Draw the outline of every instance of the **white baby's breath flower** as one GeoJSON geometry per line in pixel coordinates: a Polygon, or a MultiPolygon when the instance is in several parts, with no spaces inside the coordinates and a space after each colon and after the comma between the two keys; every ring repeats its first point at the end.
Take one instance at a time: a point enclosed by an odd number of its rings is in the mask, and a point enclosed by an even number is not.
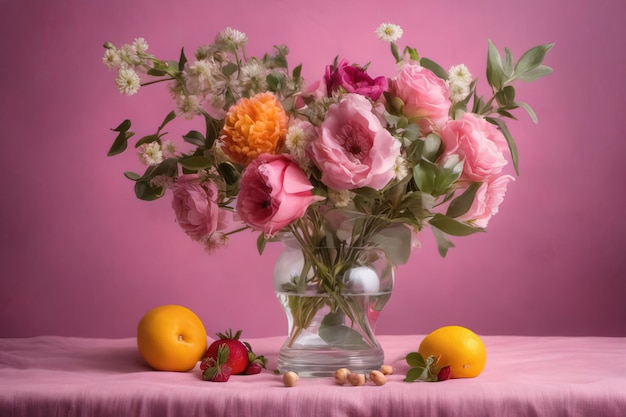
{"type": "Polygon", "coordinates": [[[242,69],[240,81],[243,88],[247,91],[250,96],[267,90],[267,84],[266,80],[268,73],[267,69],[261,65],[256,60],[252,60],[245,65],[242,69]]]}
{"type": "Polygon", "coordinates": [[[186,119],[190,119],[200,114],[201,106],[201,101],[199,97],[195,95],[185,95],[181,94],[176,96],[177,110],[177,114],[182,117],[186,119]]]}
{"type": "Polygon", "coordinates": [[[406,159],[401,156],[397,156],[399,157],[396,160],[395,167],[394,165],[395,178],[399,181],[405,178],[408,174],[408,167],[406,159]]]}
{"type": "Polygon", "coordinates": [[[137,93],[140,87],[141,82],[139,77],[137,73],[131,68],[125,67],[121,67],[118,72],[118,75],[115,81],[116,81],[117,86],[120,93],[128,95],[133,95],[137,93]]]}
{"type": "Polygon", "coordinates": [[[449,82],[449,86],[450,98],[454,104],[465,99],[470,93],[470,89],[468,84],[461,82],[454,82],[450,83],[449,82]]]}
{"type": "Polygon", "coordinates": [[[152,142],[143,144],[138,147],[137,153],[141,162],[148,166],[157,165],[163,161],[163,156],[161,147],[158,142],[152,142]]]}
{"type": "Polygon", "coordinates": [[[133,43],[131,47],[131,48],[135,55],[145,54],[148,49],[148,45],[145,39],[143,38],[136,38],[133,43]]]}
{"type": "Polygon", "coordinates": [[[331,204],[338,208],[345,208],[349,206],[352,201],[352,193],[348,190],[338,190],[328,189],[328,199],[331,204]]]}
{"type": "Polygon", "coordinates": [[[117,49],[113,48],[107,48],[102,59],[103,63],[106,65],[109,70],[119,68],[122,62],[121,58],[117,49]]]}
{"type": "Polygon", "coordinates": [[[176,148],[175,143],[169,140],[165,140],[162,145],[162,152],[163,158],[167,159],[175,156],[176,148]]]}
{"type": "Polygon", "coordinates": [[[248,40],[246,36],[243,32],[238,31],[238,30],[227,27],[226,29],[218,34],[218,39],[222,41],[227,45],[235,49],[245,46],[248,40]]]}
{"type": "Polygon", "coordinates": [[[203,237],[201,243],[203,243],[206,252],[210,254],[214,253],[216,250],[226,246],[228,242],[228,236],[221,232],[217,231],[203,237]]]}
{"type": "Polygon", "coordinates": [[[314,128],[310,123],[300,120],[296,120],[289,126],[285,141],[285,145],[288,151],[296,160],[304,168],[310,167],[311,162],[309,157],[307,159],[306,151],[314,134],[314,128]]]}
{"type": "Polygon", "coordinates": [[[394,42],[398,40],[402,36],[403,32],[402,28],[398,25],[389,23],[383,23],[376,29],[375,33],[380,40],[387,42],[394,42]]]}
{"type": "Polygon", "coordinates": [[[458,64],[460,65],[455,65],[450,68],[448,72],[448,81],[451,83],[460,83],[470,85],[472,81],[472,76],[468,68],[463,64],[458,64]]]}

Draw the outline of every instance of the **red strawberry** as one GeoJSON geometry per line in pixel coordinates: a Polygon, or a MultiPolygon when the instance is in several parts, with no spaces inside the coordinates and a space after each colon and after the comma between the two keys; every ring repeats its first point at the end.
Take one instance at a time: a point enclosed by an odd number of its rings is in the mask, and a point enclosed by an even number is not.
{"type": "Polygon", "coordinates": [[[249,364],[248,348],[239,339],[242,332],[240,329],[233,337],[231,329],[224,334],[220,333],[216,334],[220,339],[212,343],[207,350],[204,356],[205,359],[210,358],[217,359],[219,348],[224,345],[229,348],[229,352],[223,364],[231,368],[231,374],[240,374],[245,371],[249,364]]]}
{"type": "Polygon", "coordinates": [[[215,382],[226,382],[230,378],[232,371],[231,367],[227,363],[230,351],[228,345],[222,343],[218,348],[215,358],[211,357],[204,358],[200,366],[203,371],[202,379],[215,382]]]}
{"type": "Polygon", "coordinates": [[[245,375],[250,375],[257,374],[261,373],[262,369],[263,368],[261,364],[257,363],[251,363],[246,369],[244,372],[245,375]]]}
{"type": "Polygon", "coordinates": [[[246,342],[244,342],[248,350],[248,354],[249,364],[243,374],[250,375],[257,374],[261,372],[266,366],[267,359],[261,355],[257,355],[254,353],[250,344],[246,342]]]}

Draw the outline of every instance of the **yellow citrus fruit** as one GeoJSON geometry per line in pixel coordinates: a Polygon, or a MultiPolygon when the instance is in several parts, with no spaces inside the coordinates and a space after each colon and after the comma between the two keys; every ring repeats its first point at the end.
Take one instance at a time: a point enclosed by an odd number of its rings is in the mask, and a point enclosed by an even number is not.
{"type": "Polygon", "coordinates": [[[476,333],[462,326],[445,326],[435,330],[426,336],[422,341],[419,347],[418,351],[425,360],[431,355],[438,359],[438,367],[450,366],[450,378],[469,378],[478,376],[482,371],[486,364],[486,349],[484,343],[476,333]]]}
{"type": "Polygon", "coordinates": [[[197,315],[188,308],[178,305],[164,305],[149,310],[141,319],[137,328],[137,343],[139,352],[146,363],[156,370],[167,371],[190,371],[201,358],[207,349],[207,335],[204,325],[197,315]]]}

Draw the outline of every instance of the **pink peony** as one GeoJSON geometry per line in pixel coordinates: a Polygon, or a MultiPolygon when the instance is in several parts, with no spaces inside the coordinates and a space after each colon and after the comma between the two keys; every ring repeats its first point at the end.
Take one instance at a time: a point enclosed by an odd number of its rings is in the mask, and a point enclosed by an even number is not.
{"type": "Polygon", "coordinates": [[[501,132],[492,124],[472,113],[465,113],[460,119],[449,121],[441,131],[441,138],[445,148],[444,156],[456,154],[464,161],[463,173],[461,178],[473,181],[484,181],[493,176],[499,174],[507,163],[504,152],[508,147],[505,139],[501,132]]]}
{"type": "Polygon", "coordinates": [[[186,174],[178,177],[171,187],[173,194],[172,206],[175,212],[177,221],[186,234],[197,241],[206,243],[210,238],[212,234],[227,227],[227,213],[223,210],[219,209],[217,202],[218,192],[216,185],[211,182],[202,183],[199,177],[195,174],[186,174]]]}
{"type": "Polygon", "coordinates": [[[346,92],[360,94],[374,101],[378,99],[387,87],[387,81],[386,77],[382,76],[373,79],[368,75],[364,69],[354,65],[349,65],[346,60],[342,60],[337,66],[327,66],[324,80],[327,87],[327,92],[329,97],[340,88],[343,88],[346,92]]]}
{"type": "Polygon", "coordinates": [[[405,64],[401,71],[391,83],[391,92],[404,101],[404,113],[407,117],[416,119],[423,134],[428,133],[435,129],[444,125],[448,119],[451,105],[448,88],[445,81],[436,76],[433,72],[417,64],[405,64]]]}
{"type": "Polygon", "coordinates": [[[395,176],[394,167],[397,159],[400,154],[400,142],[393,137],[383,126],[380,121],[372,112],[371,102],[363,96],[355,94],[345,94],[339,103],[331,106],[320,128],[320,134],[312,143],[311,151],[312,159],[322,173],[321,181],[329,187],[336,190],[346,190],[364,187],[369,187],[380,190],[395,176]]]}
{"type": "Polygon", "coordinates": [[[303,216],[308,206],[323,198],[313,195],[311,191],[313,187],[304,173],[297,164],[289,157],[283,154],[276,155],[262,154],[248,165],[244,171],[240,183],[240,191],[237,201],[236,209],[243,221],[250,226],[256,229],[263,230],[266,235],[272,235],[279,231],[293,221],[303,216]]]}
{"type": "Polygon", "coordinates": [[[507,188],[508,183],[515,178],[509,175],[504,175],[496,178],[484,183],[479,187],[474,200],[468,212],[457,218],[460,220],[468,221],[472,220],[475,226],[485,228],[493,215],[497,214],[499,206],[503,201],[507,188]]]}

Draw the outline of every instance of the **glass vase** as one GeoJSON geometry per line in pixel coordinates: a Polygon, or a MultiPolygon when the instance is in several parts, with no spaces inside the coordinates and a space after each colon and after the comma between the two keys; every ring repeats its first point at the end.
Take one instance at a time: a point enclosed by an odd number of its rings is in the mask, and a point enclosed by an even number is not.
{"type": "Polygon", "coordinates": [[[302,377],[333,375],[337,369],[345,367],[354,372],[364,373],[380,368],[384,360],[384,353],[375,336],[376,321],[391,296],[394,278],[394,268],[383,251],[373,247],[303,248],[295,240],[283,240],[285,246],[275,265],[274,282],[276,295],[286,313],[288,325],[288,336],[280,350],[278,360],[278,368],[281,372],[294,371],[302,377]]]}

